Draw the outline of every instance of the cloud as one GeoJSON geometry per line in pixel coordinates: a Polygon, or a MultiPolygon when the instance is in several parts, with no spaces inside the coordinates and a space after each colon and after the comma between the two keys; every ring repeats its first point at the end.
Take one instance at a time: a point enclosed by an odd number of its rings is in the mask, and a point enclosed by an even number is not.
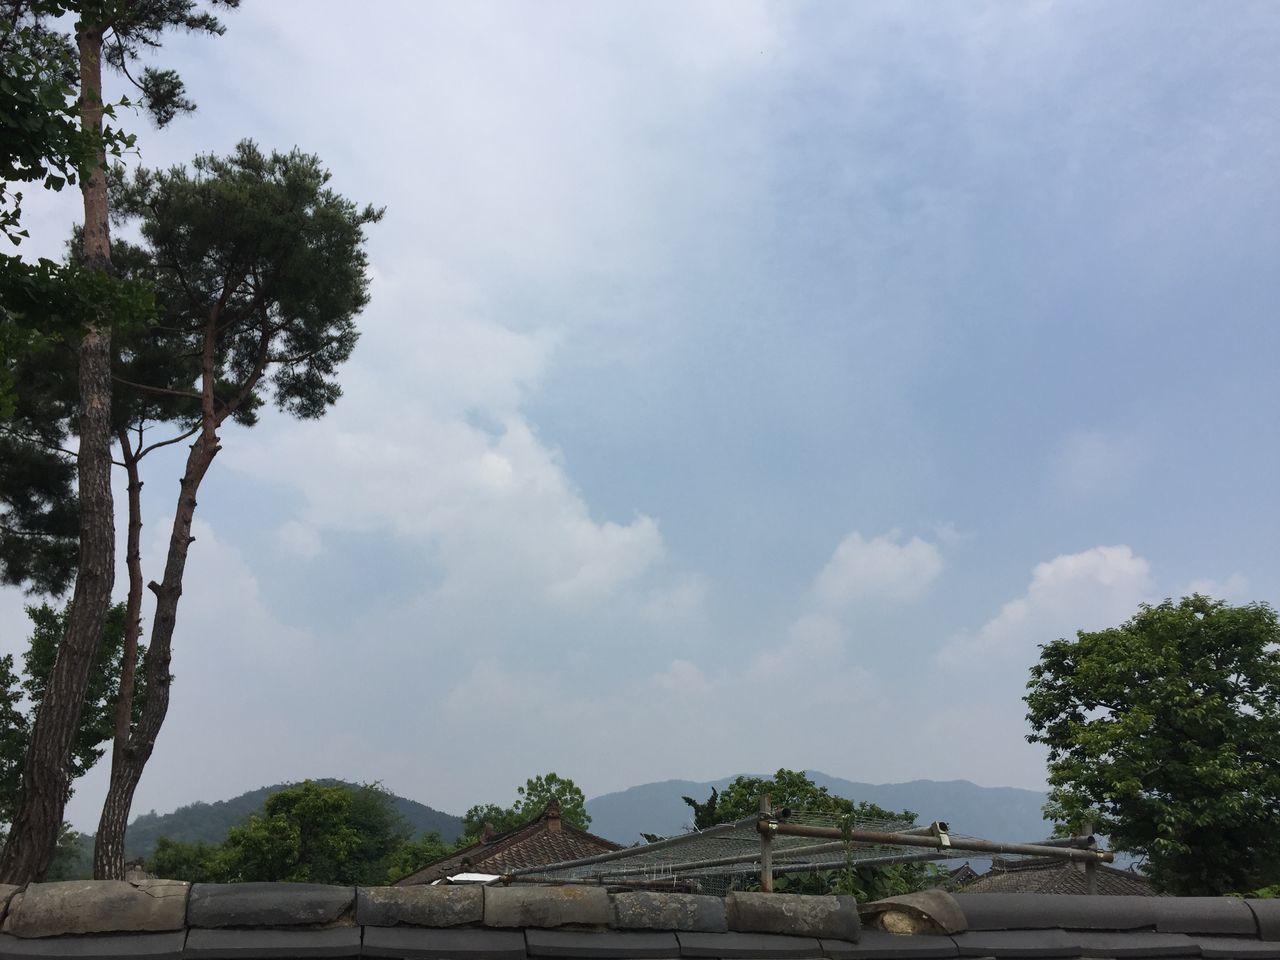
{"type": "Polygon", "coordinates": [[[1008,665],[1021,669],[1029,665],[1035,657],[1036,645],[1081,630],[1096,629],[1121,622],[1136,612],[1138,604],[1149,599],[1154,588],[1149,563],[1125,545],[1096,547],[1079,553],[1062,555],[1035,566],[1026,594],[1003,605],[998,614],[973,633],[960,633],[946,643],[936,657],[943,667],[1008,665]]]}
{"type": "Polygon", "coordinates": [[[919,598],[942,571],[944,563],[937,545],[914,537],[904,542],[895,532],[867,540],[857,531],[853,531],[841,542],[817,579],[814,590],[820,600],[834,607],[843,606],[858,600],[884,600],[900,602],[919,598]]]}
{"type": "Polygon", "coordinates": [[[290,520],[280,526],[276,533],[276,539],[285,551],[306,560],[313,559],[322,553],[323,546],[321,537],[314,527],[296,520],[290,520]]]}

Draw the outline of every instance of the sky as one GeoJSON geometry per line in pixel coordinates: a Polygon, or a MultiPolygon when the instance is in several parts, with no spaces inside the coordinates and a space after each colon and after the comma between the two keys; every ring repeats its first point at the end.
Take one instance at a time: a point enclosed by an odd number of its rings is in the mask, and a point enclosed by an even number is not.
{"type": "MultiPolygon", "coordinates": [[[[1143,604],[1198,591],[1233,602],[1280,601],[1279,377],[1280,333],[1280,5],[1153,2],[366,4],[248,0],[219,38],[172,36],[156,62],[179,69],[200,109],[159,132],[136,117],[141,165],[165,167],[246,139],[319,154],[343,195],[388,210],[368,231],[372,296],[338,404],[318,422],[271,412],[252,430],[230,427],[202,491],[174,646],[172,707],[133,806],[139,814],[309,776],[371,781],[444,811],[511,800],[526,777],[554,769],[593,796],[647,781],[804,767],[870,783],[923,778],[1042,788],[1045,753],[1028,742],[1021,695],[1039,643],[1122,622],[1143,604]]],[[[182,466],[157,454],[145,475],[144,568],[157,578],[182,466]]],[[[79,206],[73,193],[28,200],[26,255],[58,256],[79,206]]],[[[67,813],[78,828],[96,827],[106,763],[79,782],[67,813]]],[[[0,653],[23,648],[27,597],[0,590],[0,653]]]]}

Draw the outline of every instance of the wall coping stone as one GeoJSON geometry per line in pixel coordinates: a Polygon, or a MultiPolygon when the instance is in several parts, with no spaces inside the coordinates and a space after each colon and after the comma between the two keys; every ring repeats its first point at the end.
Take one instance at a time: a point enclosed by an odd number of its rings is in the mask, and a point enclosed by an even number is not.
{"type": "Polygon", "coordinates": [[[301,883],[255,883],[237,884],[196,884],[192,886],[187,909],[187,925],[192,928],[254,927],[278,927],[350,925],[354,922],[355,888],[301,883]]]}
{"type": "Polygon", "coordinates": [[[484,921],[484,895],[481,886],[469,885],[426,885],[399,887],[357,887],[356,923],[363,926],[386,927],[405,925],[439,928],[480,924],[484,921]]]}
{"type": "Polygon", "coordinates": [[[184,929],[189,883],[171,880],[107,881],[64,881],[30,884],[10,900],[4,918],[2,931],[25,939],[71,934],[164,932],[184,929]]]}

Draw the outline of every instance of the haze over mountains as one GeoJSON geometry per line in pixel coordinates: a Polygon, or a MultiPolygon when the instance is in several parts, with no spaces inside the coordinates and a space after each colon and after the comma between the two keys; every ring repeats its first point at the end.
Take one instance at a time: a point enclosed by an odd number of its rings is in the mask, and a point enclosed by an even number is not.
{"type": "MultiPolygon", "coordinates": [[[[816,771],[807,771],[814,782],[838,795],[873,802],[889,809],[915,811],[920,821],[947,820],[954,832],[994,839],[1024,841],[1047,837],[1051,828],[1040,815],[1045,794],[1019,788],[981,787],[970,782],[918,780],[905,783],[877,785],[853,782],[816,771]]],[[[712,788],[723,789],[734,777],[708,781],[672,780],[643,784],[588,800],[585,807],[592,818],[591,832],[620,843],[638,843],[642,832],[673,835],[691,828],[691,811],[681,798],[686,795],[704,801],[712,788]]],[[[260,810],[267,796],[287,784],[276,784],[221,801],[188,805],[168,814],[145,813],[136,818],[127,830],[126,851],[129,859],[149,856],[160,836],[185,841],[221,842],[229,829],[260,810]]],[[[461,817],[438,811],[424,804],[396,796],[395,805],[415,834],[435,830],[447,841],[455,841],[462,831],[461,817]]]]}

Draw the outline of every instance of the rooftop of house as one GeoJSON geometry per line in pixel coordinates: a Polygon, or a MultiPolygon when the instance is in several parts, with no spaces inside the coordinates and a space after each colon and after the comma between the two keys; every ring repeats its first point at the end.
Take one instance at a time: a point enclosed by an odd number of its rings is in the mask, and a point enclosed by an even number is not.
{"type": "Polygon", "coordinates": [[[300,884],[193,885],[176,881],[75,881],[0,888],[0,957],[4,960],[113,960],[127,957],[147,960],[376,957],[424,960],[900,960],[975,957],[1010,958],[1248,958],[1280,960],[1280,901],[1207,898],[948,893],[934,890],[860,906],[850,897],[733,893],[726,897],[646,892],[610,893],[600,886],[470,885],[358,888],[300,884]]]}
{"type": "MultiPolygon", "coordinates": [[[[962,881],[961,892],[970,893],[1087,894],[1087,877],[1083,864],[1047,858],[1009,859],[996,858],[988,872],[962,881]]],[[[1098,894],[1121,896],[1159,896],[1149,881],[1136,873],[1099,864],[1094,867],[1098,894]]]]}
{"type": "Polygon", "coordinates": [[[540,866],[592,856],[622,849],[620,845],[581,829],[563,820],[558,802],[552,799],[539,815],[519,826],[500,834],[486,835],[479,840],[427,865],[395,882],[397,886],[427,884],[463,873],[500,876],[517,869],[540,866]]]}

